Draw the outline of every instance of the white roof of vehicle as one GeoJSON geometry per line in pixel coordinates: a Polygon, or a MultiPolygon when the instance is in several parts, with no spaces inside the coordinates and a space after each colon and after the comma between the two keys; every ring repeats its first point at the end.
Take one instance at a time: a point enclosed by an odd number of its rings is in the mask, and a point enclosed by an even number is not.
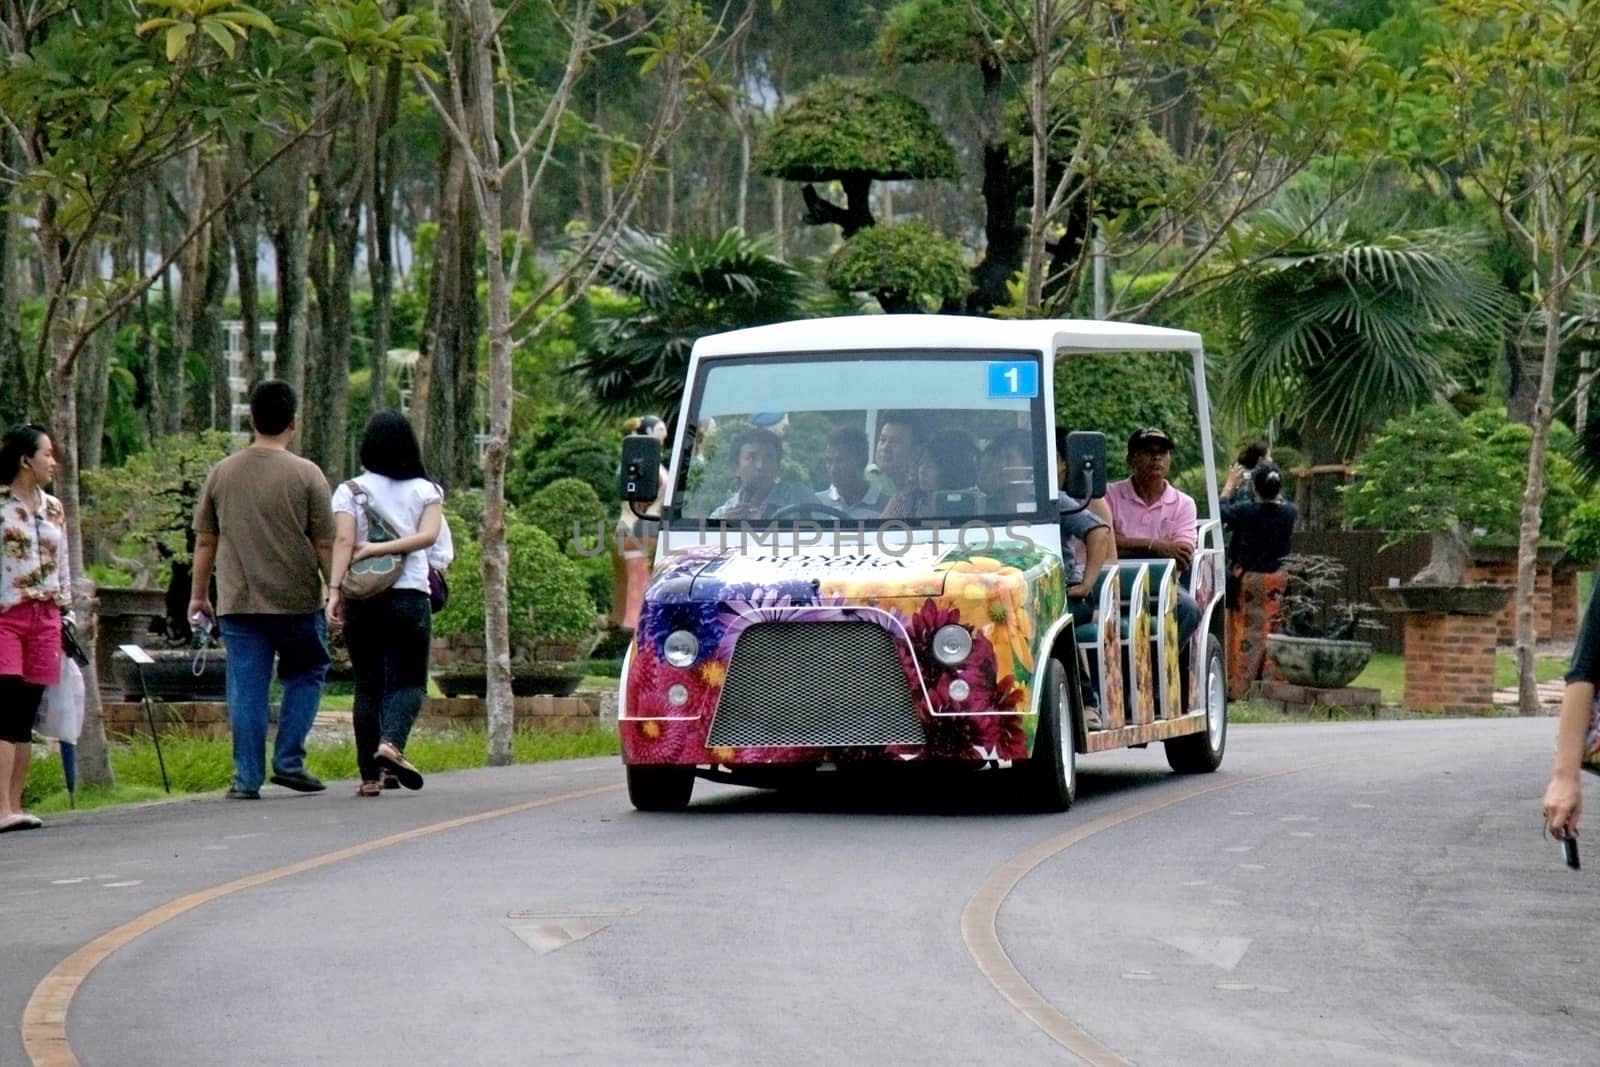
{"type": "Polygon", "coordinates": [[[694,343],[694,354],[701,357],[772,354],[794,352],[902,349],[1017,349],[1055,352],[1070,350],[1149,351],[1199,351],[1202,345],[1200,334],[1191,331],[1104,320],[1014,320],[961,316],[907,314],[903,315],[866,315],[798,320],[705,336],[694,343]]]}

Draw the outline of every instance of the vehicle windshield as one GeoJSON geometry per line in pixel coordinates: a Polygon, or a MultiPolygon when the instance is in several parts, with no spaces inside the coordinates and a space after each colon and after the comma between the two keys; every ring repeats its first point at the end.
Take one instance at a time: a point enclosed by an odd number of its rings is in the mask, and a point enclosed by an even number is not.
{"type": "Polygon", "coordinates": [[[805,354],[712,360],[702,365],[694,390],[670,515],[678,522],[844,522],[871,527],[897,521],[912,527],[943,528],[981,520],[1000,525],[1044,513],[1048,482],[1038,352],[963,352],[805,354]]]}

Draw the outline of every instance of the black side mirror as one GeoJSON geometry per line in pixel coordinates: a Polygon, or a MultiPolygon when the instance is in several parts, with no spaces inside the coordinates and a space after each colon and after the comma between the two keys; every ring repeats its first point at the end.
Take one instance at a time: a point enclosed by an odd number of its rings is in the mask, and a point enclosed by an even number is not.
{"type": "Polygon", "coordinates": [[[1082,502],[1104,497],[1106,492],[1106,447],[1104,434],[1093,431],[1074,431],[1068,434],[1066,462],[1067,484],[1063,488],[1068,495],[1082,502]]]}
{"type": "Polygon", "coordinates": [[[631,435],[623,439],[620,478],[620,495],[625,502],[638,503],[649,503],[655,500],[659,492],[659,473],[661,458],[661,446],[653,435],[631,435]]]}

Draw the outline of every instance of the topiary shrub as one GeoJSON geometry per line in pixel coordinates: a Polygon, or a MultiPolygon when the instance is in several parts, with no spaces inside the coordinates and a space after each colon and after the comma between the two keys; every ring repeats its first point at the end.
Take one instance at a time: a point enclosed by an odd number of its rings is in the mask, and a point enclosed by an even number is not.
{"type": "Polygon", "coordinates": [[[573,476],[555,480],[534,493],[520,511],[526,518],[550,536],[565,551],[572,552],[575,535],[582,546],[591,547],[597,537],[603,539],[607,510],[594,489],[584,480],[573,476]]]}
{"type": "Polygon", "coordinates": [[[1565,539],[1568,557],[1577,564],[1590,565],[1600,560],[1600,499],[1590,499],[1581,503],[1572,511],[1565,539]]]}
{"type": "MultiPolygon", "coordinates": [[[[564,556],[551,536],[531,523],[508,519],[507,536],[509,556],[508,607],[511,643],[514,651],[533,642],[574,638],[588,633],[594,627],[596,611],[578,564],[564,556]]],[[[481,575],[482,547],[473,528],[451,517],[457,555],[447,574],[452,592],[446,608],[434,617],[434,631],[441,635],[464,634],[482,639],[485,635],[485,601],[481,575]]]]}
{"type": "Polygon", "coordinates": [[[881,224],[862,229],[847,240],[835,253],[827,268],[828,284],[839,293],[860,291],[873,294],[887,312],[934,310],[949,302],[960,301],[971,289],[971,280],[962,245],[919,219],[892,225],[881,224]]]}
{"type": "Polygon", "coordinates": [[[228,433],[207,431],[159,436],[147,450],[134,454],[120,467],[85,470],[82,475],[84,496],[83,521],[87,553],[97,562],[106,563],[133,575],[133,586],[152,587],[166,584],[172,563],[187,564],[191,558],[194,537],[192,526],[196,504],[210,468],[230,453],[233,443],[228,433]]]}

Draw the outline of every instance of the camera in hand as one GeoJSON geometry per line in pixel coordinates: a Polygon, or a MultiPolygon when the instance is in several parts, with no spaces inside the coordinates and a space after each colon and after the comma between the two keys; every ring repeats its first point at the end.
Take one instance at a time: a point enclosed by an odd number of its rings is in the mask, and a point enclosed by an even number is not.
{"type": "Polygon", "coordinates": [[[192,627],[192,646],[197,649],[203,649],[215,642],[215,625],[211,617],[197,611],[190,619],[192,627]]]}

